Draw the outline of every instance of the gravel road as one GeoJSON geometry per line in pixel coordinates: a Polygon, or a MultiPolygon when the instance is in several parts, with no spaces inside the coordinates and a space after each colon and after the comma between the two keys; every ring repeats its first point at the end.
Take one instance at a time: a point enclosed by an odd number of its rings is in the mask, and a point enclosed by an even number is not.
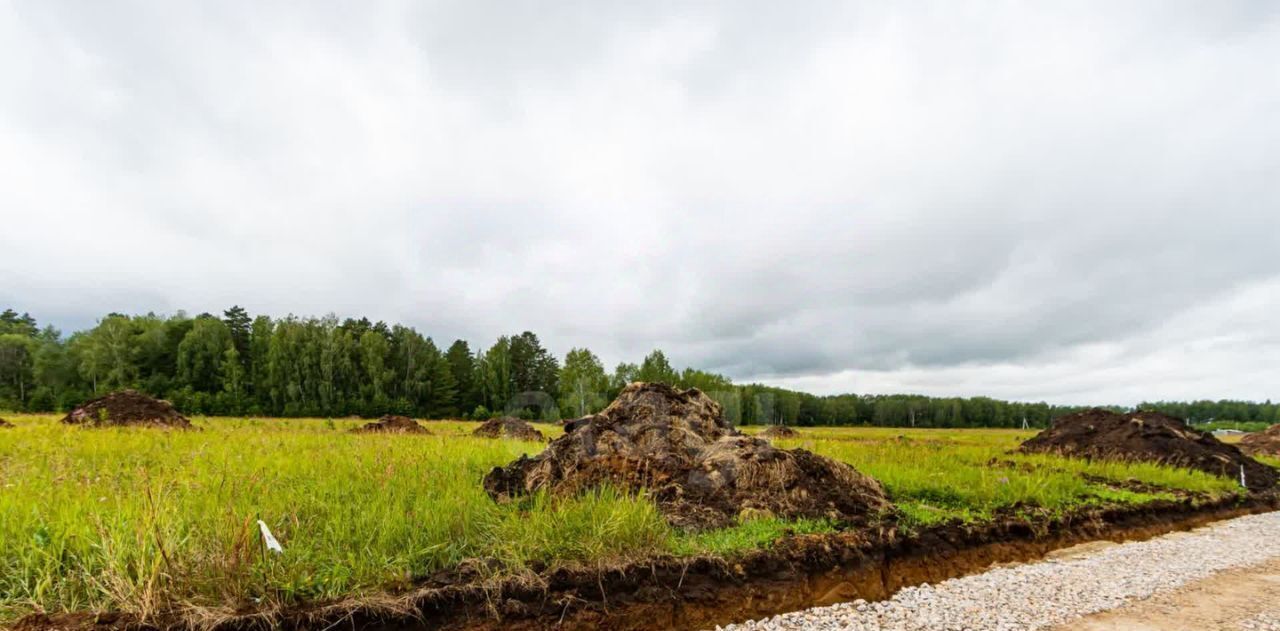
{"type": "MultiPolygon", "coordinates": [[[[811,629],[872,631],[947,630],[998,631],[1045,629],[1080,619],[1087,615],[1119,608],[1127,603],[1166,594],[1216,574],[1261,565],[1280,558],[1280,511],[1228,520],[1186,533],[1175,533],[1146,541],[1114,545],[1089,544],[1062,552],[1042,561],[993,569],[985,573],[902,590],[889,600],[873,603],[859,601],[806,610],[724,627],[726,631],[811,629]]],[[[1240,628],[1280,630],[1280,602],[1267,611],[1252,612],[1240,628]]]]}

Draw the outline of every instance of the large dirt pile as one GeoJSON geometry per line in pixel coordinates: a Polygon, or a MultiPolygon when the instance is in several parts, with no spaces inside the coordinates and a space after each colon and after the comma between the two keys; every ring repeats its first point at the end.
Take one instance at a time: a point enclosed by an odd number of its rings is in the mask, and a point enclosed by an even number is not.
{"type": "Polygon", "coordinates": [[[189,420],[177,412],[169,402],[153,398],[133,390],[122,390],[87,402],[72,411],[62,419],[62,423],[101,427],[130,426],[144,426],[186,429],[194,429],[189,420]]]}
{"type": "Polygon", "coordinates": [[[796,438],[800,433],[788,426],[782,425],[773,425],[760,432],[758,436],[771,439],[776,438],[796,438]]]}
{"type": "Polygon", "coordinates": [[[1261,432],[1251,433],[1243,437],[1239,444],[1240,451],[1252,456],[1262,455],[1280,457],[1280,424],[1276,424],[1261,432]]]}
{"type": "Polygon", "coordinates": [[[512,417],[504,417],[488,420],[472,432],[473,436],[488,438],[508,438],[521,440],[542,442],[544,438],[541,432],[525,421],[512,417]]]}
{"type": "Polygon", "coordinates": [[[1235,446],[1222,443],[1210,434],[1191,428],[1181,419],[1150,411],[1122,414],[1096,408],[1057,418],[1052,426],[1021,444],[1020,452],[1052,453],[1076,457],[1156,462],[1195,469],[1214,474],[1238,479],[1242,465],[1249,489],[1265,489],[1275,485],[1277,478],[1275,470],[1245,455],[1235,446]]]}
{"type": "Polygon", "coordinates": [[[802,450],[784,450],[773,447],[767,440],[741,435],[723,418],[719,404],[696,389],[680,391],[660,383],[632,383],[603,412],[566,424],[565,435],[551,442],[545,451],[531,458],[523,456],[507,466],[493,469],[484,479],[485,490],[498,502],[543,489],[565,495],[603,484],[632,489],[647,489],[671,525],[697,529],[731,525],[740,513],[766,513],[786,517],[827,517],[857,523],[890,506],[878,482],[846,465],[802,450]]]}
{"type": "Polygon", "coordinates": [[[428,435],[432,433],[411,418],[398,415],[384,415],[377,420],[366,424],[360,427],[352,429],[352,433],[389,433],[428,435]]]}

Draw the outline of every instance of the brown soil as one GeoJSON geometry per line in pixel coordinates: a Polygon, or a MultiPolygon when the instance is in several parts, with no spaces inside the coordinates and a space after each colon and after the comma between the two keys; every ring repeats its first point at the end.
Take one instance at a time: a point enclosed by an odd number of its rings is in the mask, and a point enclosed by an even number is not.
{"type": "Polygon", "coordinates": [[[1254,566],[1228,570],[1147,599],[1136,600],[1116,609],[1088,616],[1054,627],[1055,631],[1200,631],[1208,629],[1272,629],[1271,625],[1257,623],[1259,615],[1271,620],[1280,619],[1280,558],[1254,566]]]}
{"type": "Polygon", "coordinates": [[[352,429],[352,433],[390,433],[409,434],[430,435],[431,432],[411,418],[397,415],[384,415],[376,421],[368,423],[358,428],[352,429]]]}
{"type": "Polygon", "coordinates": [[[169,402],[153,398],[133,390],[122,390],[87,402],[72,411],[62,419],[62,423],[98,427],[141,426],[183,429],[195,429],[187,418],[178,413],[169,402]]]}
{"type": "Polygon", "coordinates": [[[541,629],[700,629],[860,598],[870,600],[885,599],[903,587],[981,572],[996,564],[1029,561],[1084,542],[1141,540],[1223,519],[1280,509],[1280,499],[1274,494],[1254,494],[1247,500],[1161,502],[1139,507],[1089,507],[1062,516],[1044,512],[1007,516],[982,526],[948,525],[908,534],[889,528],[783,538],[768,550],[751,551],[734,558],[659,558],[620,567],[551,570],[536,575],[489,579],[475,565],[437,574],[424,581],[416,591],[400,595],[274,611],[243,611],[213,622],[208,618],[185,619],[174,614],[139,623],[138,619],[114,614],[77,613],[27,616],[15,627],[23,631],[146,629],[220,631],[255,631],[267,628],[292,629],[356,628],[376,631],[443,629],[518,631],[541,629]]]}
{"type": "Polygon", "coordinates": [[[767,438],[794,438],[799,436],[799,432],[785,425],[774,425],[758,433],[757,436],[767,438]]]}
{"type": "Polygon", "coordinates": [[[1242,452],[1252,456],[1263,455],[1280,457],[1280,423],[1270,427],[1262,432],[1251,433],[1243,437],[1237,445],[1242,452]]]}
{"type": "Polygon", "coordinates": [[[664,384],[632,383],[602,412],[565,425],[565,435],[551,442],[547,449],[535,457],[522,456],[507,466],[493,469],[484,479],[484,487],[491,497],[502,502],[543,489],[559,494],[572,494],[605,484],[648,492],[672,526],[700,529],[732,525],[741,513],[790,517],[828,517],[849,524],[863,523],[891,507],[878,482],[845,464],[802,450],[784,450],[773,447],[767,440],[741,435],[723,417],[719,404],[697,389],[681,391],[664,384]]]}
{"type": "Polygon", "coordinates": [[[1156,412],[1144,411],[1124,415],[1097,408],[1057,418],[1052,426],[1022,444],[1020,450],[1024,452],[1056,453],[1064,456],[1156,462],[1200,470],[1216,475],[1238,479],[1242,466],[1248,487],[1255,490],[1272,488],[1278,479],[1276,470],[1245,455],[1236,446],[1223,443],[1210,434],[1189,427],[1183,420],[1156,412]]]}
{"type": "Polygon", "coordinates": [[[504,417],[486,421],[472,432],[473,436],[488,438],[508,438],[521,440],[541,442],[545,440],[543,434],[527,422],[513,417],[504,417]]]}
{"type": "Polygon", "coordinates": [[[13,424],[2,418],[0,418],[0,428],[12,428],[16,427],[13,424]]]}

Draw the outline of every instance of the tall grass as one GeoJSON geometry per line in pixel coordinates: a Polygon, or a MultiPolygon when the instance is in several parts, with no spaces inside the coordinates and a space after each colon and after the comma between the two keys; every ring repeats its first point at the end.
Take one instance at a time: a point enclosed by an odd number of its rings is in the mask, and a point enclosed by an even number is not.
{"type": "MultiPolygon", "coordinates": [[[[21,426],[0,436],[0,606],[12,611],[34,605],[51,611],[120,607],[144,614],[180,604],[214,606],[330,598],[401,585],[469,558],[489,558],[517,568],[534,559],[545,563],[589,561],[613,555],[642,555],[665,549],[669,532],[651,503],[610,491],[568,502],[537,501],[532,512],[493,504],[478,484],[489,468],[541,448],[540,444],[472,438],[464,434],[428,436],[351,435],[343,431],[356,423],[312,421],[199,421],[205,432],[65,428],[43,419],[24,418],[21,426]],[[257,520],[265,522],[284,547],[284,554],[267,553],[261,546],[257,520]]],[[[449,433],[457,427],[432,425],[433,431],[449,433]]]]}
{"type": "MultiPolygon", "coordinates": [[[[203,432],[61,427],[52,416],[17,416],[17,429],[0,431],[0,622],[30,611],[120,610],[144,615],[177,607],[235,608],[338,598],[403,588],[432,573],[477,558],[505,573],[556,565],[596,566],[664,554],[726,554],[766,545],[788,532],[827,532],[836,526],[821,520],[758,519],[721,531],[692,534],[672,531],[647,499],[609,489],[571,499],[534,498],[518,505],[496,505],[481,490],[480,479],[492,467],[541,449],[542,444],[471,438],[472,422],[432,422],[433,436],[355,435],[346,432],[359,421],[308,419],[194,419],[203,432]],[[261,519],[284,545],[282,555],[264,550],[257,521],[261,519]]],[[[783,446],[802,446],[847,462],[880,480],[913,524],[988,517],[1000,509],[1025,504],[1058,509],[1099,501],[1151,502],[1159,493],[1127,493],[1084,480],[1083,474],[1214,494],[1235,492],[1233,481],[1161,466],[1076,462],[1050,456],[1005,456],[1025,434],[998,430],[937,431],[832,429],[811,431],[783,446]],[[1016,466],[988,465],[993,458],[1016,466]]]]}
{"type": "Polygon", "coordinates": [[[779,443],[786,447],[802,447],[848,463],[879,480],[909,520],[909,525],[922,525],[951,520],[969,521],[987,519],[999,510],[1025,506],[1058,511],[1085,504],[1105,502],[1141,503],[1170,497],[1159,492],[1121,492],[1105,482],[1088,481],[1086,475],[1117,483],[1136,482],[1154,487],[1218,496],[1240,492],[1233,480],[1196,471],[1144,463],[1085,461],[1046,455],[1024,455],[1009,452],[1033,433],[1005,430],[914,430],[872,428],[843,430],[824,430],[779,443]]]}

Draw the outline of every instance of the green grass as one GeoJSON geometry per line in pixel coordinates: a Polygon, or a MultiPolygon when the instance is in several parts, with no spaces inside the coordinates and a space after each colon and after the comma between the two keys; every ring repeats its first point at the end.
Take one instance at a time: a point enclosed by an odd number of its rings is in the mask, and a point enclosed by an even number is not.
{"type": "MultiPolygon", "coordinates": [[[[431,422],[432,436],[353,435],[345,431],[361,421],[310,419],[194,419],[202,432],[173,432],[142,429],[85,429],[60,426],[52,416],[15,416],[16,429],[0,431],[0,624],[30,611],[117,610],[143,614],[174,608],[219,609],[341,598],[406,588],[416,580],[472,559],[493,560],[484,566],[505,574],[558,566],[602,566],[659,555],[730,554],[767,546],[785,534],[831,532],[836,526],[823,520],[753,519],[733,528],[694,534],[672,531],[647,499],[609,489],[570,500],[538,497],[518,505],[495,505],[482,491],[479,480],[492,467],[541,449],[541,444],[471,438],[472,422],[431,422]],[[264,521],[284,546],[283,555],[264,552],[256,520],[264,521]]],[[[1134,492],[1084,480],[1083,475],[1215,495],[1236,493],[1233,480],[1151,465],[1077,462],[1054,457],[1005,455],[1030,433],[1001,430],[911,430],[907,429],[812,429],[782,446],[800,446],[847,462],[881,480],[911,528],[953,520],[978,521],[1020,506],[1060,511],[1089,503],[1142,503],[1170,496],[1164,492],[1134,492]]],[[[559,434],[557,426],[539,426],[546,434],[559,434]]]]}
{"type": "Polygon", "coordinates": [[[990,519],[998,511],[1021,506],[1032,506],[1053,511],[1102,502],[1117,503],[1142,503],[1171,497],[1166,493],[1142,493],[1118,490],[1111,485],[1087,480],[1084,474],[1121,484],[1131,482],[1216,496],[1240,492],[1233,480],[1186,469],[1179,469],[1144,463],[1088,462],[1045,455],[1024,455],[1007,453],[1035,432],[1007,430],[913,430],[872,428],[817,431],[800,438],[779,442],[784,447],[801,447],[848,463],[878,479],[906,517],[908,528],[955,520],[970,522],[990,519]]]}

